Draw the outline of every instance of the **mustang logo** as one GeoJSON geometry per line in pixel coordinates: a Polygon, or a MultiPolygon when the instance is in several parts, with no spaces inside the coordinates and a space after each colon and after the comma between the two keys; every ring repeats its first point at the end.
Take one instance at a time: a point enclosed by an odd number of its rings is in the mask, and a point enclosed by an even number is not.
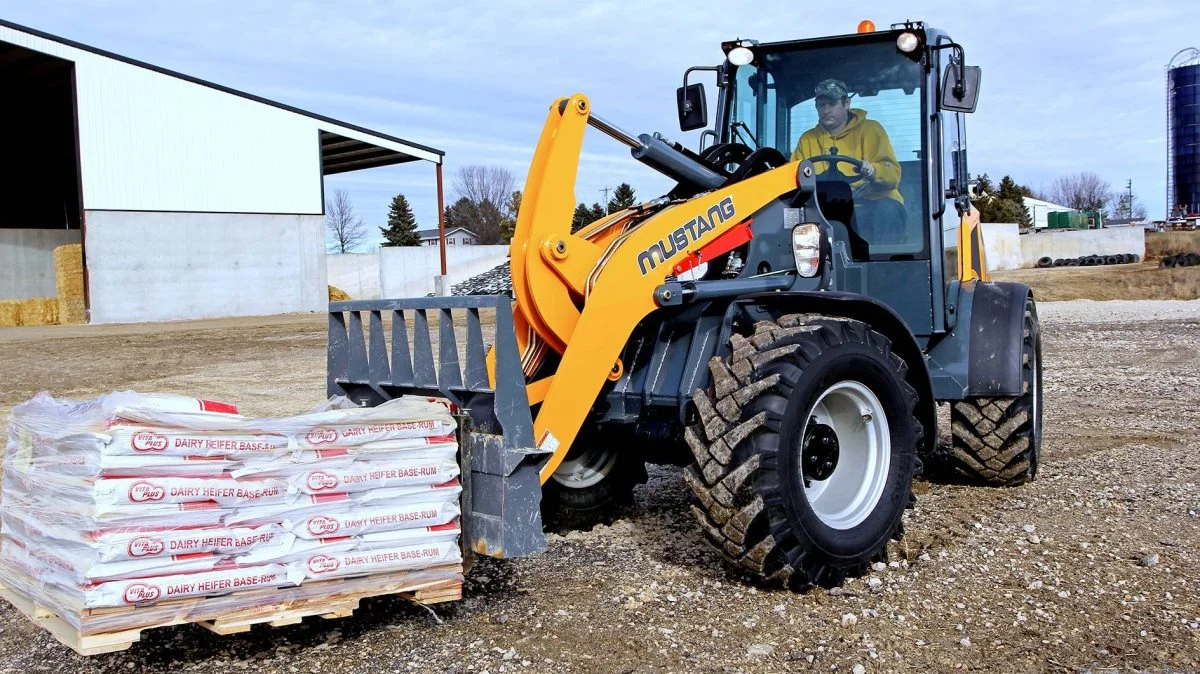
{"type": "Polygon", "coordinates": [[[643,276],[699,240],[705,233],[712,230],[735,216],[735,209],[732,197],[726,197],[717,204],[709,208],[706,214],[702,214],[688,221],[661,240],[653,244],[638,255],[638,263],[641,274],[643,276]]]}

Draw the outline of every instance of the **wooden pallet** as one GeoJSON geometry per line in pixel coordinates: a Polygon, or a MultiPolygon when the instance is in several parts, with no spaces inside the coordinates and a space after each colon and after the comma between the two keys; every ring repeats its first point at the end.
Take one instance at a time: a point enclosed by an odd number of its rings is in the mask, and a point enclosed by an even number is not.
{"type": "Polygon", "coordinates": [[[462,599],[461,565],[436,568],[444,572],[441,579],[429,580],[426,573],[396,573],[307,583],[296,588],[273,588],[236,593],[221,596],[174,600],[147,607],[124,607],[108,609],[87,609],[68,615],[64,608],[51,608],[36,599],[7,582],[0,584],[0,595],[37,625],[79,654],[87,656],[124,650],[140,639],[144,630],[183,624],[197,624],[221,635],[247,632],[258,623],[276,627],[297,624],[310,615],[332,620],[351,616],[364,598],[386,595],[397,595],[421,605],[462,599]],[[114,623],[125,623],[131,627],[114,629],[114,623]]]}

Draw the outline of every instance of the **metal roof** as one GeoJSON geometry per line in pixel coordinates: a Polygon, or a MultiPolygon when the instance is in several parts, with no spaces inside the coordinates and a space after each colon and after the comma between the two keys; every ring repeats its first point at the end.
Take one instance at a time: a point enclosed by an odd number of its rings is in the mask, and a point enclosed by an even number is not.
{"type": "Polygon", "coordinates": [[[322,170],[325,175],[421,160],[442,164],[444,151],[329,117],[127,57],[58,36],[0,19],[0,26],[131,65],[313,119],[321,122],[321,146],[322,170]]]}
{"type": "Polygon", "coordinates": [[[1200,64],[1200,49],[1192,48],[1186,48],[1181,50],[1174,55],[1168,65],[1168,69],[1172,69],[1180,67],[1190,66],[1200,64]]]}
{"type": "MultiPolygon", "coordinates": [[[[423,239],[439,238],[439,230],[436,228],[418,230],[417,234],[423,239]]],[[[457,226],[446,229],[446,235],[459,231],[465,232],[473,236],[479,236],[474,232],[464,227],[457,226]]]]}

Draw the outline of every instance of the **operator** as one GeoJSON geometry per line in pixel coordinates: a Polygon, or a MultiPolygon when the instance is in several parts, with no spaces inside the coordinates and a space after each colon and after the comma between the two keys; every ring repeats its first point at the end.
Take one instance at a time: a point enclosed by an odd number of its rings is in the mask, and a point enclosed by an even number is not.
{"type": "Polygon", "coordinates": [[[815,162],[815,169],[819,176],[830,170],[830,164],[856,188],[863,184],[855,181],[860,179],[867,182],[855,199],[855,215],[860,235],[870,241],[881,242],[903,236],[906,218],[903,199],[897,188],[901,177],[901,169],[887,134],[879,122],[866,119],[866,110],[850,107],[850,95],[844,82],[834,79],[825,79],[815,87],[815,104],[819,117],[817,126],[803,133],[790,159],[795,161],[818,155],[839,154],[859,160],[863,163],[859,173],[850,163],[815,162]]]}

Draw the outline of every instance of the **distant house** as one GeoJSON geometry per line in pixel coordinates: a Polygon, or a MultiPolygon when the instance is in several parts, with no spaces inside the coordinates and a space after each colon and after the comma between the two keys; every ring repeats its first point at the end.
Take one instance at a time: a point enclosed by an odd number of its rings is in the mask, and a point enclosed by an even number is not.
{"type": "MultiPolygon", "coordinates": [[[[467,229],[460,227],[456,227],[445,232],[447,246],[460,245],[475,245],[478,241],[478,235],[467,229]]],[[[439,237],[437,228],[431,229],[418,230],[418,234],[421,239],[421,245],[430,246],[437,246],[439,237]]]]}

